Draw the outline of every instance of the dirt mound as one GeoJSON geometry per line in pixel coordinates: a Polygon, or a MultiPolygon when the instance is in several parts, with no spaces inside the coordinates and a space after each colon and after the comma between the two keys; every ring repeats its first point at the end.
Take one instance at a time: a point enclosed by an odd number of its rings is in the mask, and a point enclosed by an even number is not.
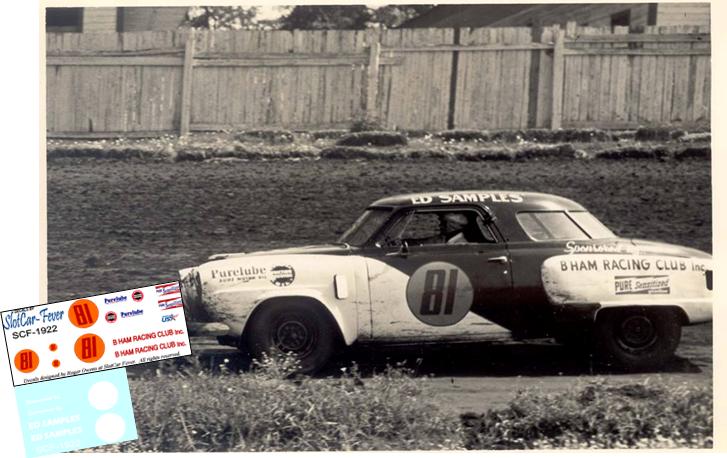
{"type": "Polygon", "coordinates": [[[635,139],[638,141],[664,141],[677,140],[687,134],[683,129],[677,129],[669,127],[640,127],[635,134],[635,139]]]}
{"type": "Polygon", "coordinates": [[[466,141],[512,143],[529,142],[554,143],[595,142],[612,141],[612,135],[605,131],[598,129],[559,129],[555,130],[545,129],[527,129],[523,130],[497,130],[493,131],[483,130],[455,130],[438,132],[436,136],[445,141],[466,141]]]}
{"type": "Polygon", "coordinates": [[[235,135],[235,139],[239,141],[248,141],[251,139],[259,139],[274,144],[280,144],[293,143],[295,136],[292,131],[285,130],[263,129],[261,130],[249,130],[243,131],[235,135]]]}
{"type": "Polygon", "coordinates": [[[374,131],[368,132],[358,132],[345,135],[335,143],[340,146],[377,146],[382,147],[407,145],[408,141],[406,136],[404,134],[396,132],[374,131]]]}

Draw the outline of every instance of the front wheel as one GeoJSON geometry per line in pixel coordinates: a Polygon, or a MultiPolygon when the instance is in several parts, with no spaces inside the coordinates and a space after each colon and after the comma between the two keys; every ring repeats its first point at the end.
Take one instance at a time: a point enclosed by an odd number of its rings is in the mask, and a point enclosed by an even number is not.
{"type": "Polygon", "coordinates": [[[278,354],[292,354],[299,360],[300,366],[299,372],[305,374],[313,374],[323,368],[334,352],[336,339],[333,329],[324,313],[316,308],[286,304],[270,304],[257,312],[245,333],[244,339],[247,349],[253,357],[261,361],[264,353],[271,356],[278,354]]]}
{"type": "Polygon", "coordinates": [[[619,310],[603,310],[598,314],[594,336],[598,355],[603,362],[631,370],[648,369],[661,367],[673,356],[681,338],[681,324],[676,314],[668,310],[660,309],[634,308],[619,310]]]}

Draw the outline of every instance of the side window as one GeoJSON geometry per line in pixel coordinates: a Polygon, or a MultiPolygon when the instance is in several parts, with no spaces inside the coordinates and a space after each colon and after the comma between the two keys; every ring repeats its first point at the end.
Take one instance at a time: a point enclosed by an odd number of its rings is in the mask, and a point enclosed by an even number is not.
{"type": "Polygon", "coordinates": [[[419,210],[404,216],[391,226],[380,242],[381,245],[395,246],[405,242],[411,246],[419,246],[445,244],[496,243],[496,239],[486,223],[478,212],[473,210],[460,209],[456,210],[439,210],[433,211],[419,210]]]}
{"type": "Polygon", "coordinates": [[[588,235],[582,230],[563,212],[524,212],[517,215],[518,222],[524,230],[532,239],[537,241],[550,240],[561,240],[565,239],[574,240],[582,240],[589,239],[588,235]]]}
{"type": "Polygon", "coordinates": [[[411,217],[403,231],[400,237],[404,240],[419,240],[436,239],[440,234],[440,219],[438,213],[427,213],[415,212],[411,217]]]}

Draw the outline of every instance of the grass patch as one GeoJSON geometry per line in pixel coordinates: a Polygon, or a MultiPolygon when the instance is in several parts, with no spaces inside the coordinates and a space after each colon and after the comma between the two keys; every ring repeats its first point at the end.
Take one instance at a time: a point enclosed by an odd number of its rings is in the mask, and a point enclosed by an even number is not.
{"type": "Polygon", "coordinates": [[[106,450],[131,452],[138,451],[284,451],[454,449],[461,444],[461,427],[455,418],[439,414],[434,407],[422,401],[423,393],[420,381],[397,369],[391,369],[382,374],[362,380],[354,369],[335,379],[289,378],[293,363],[267,361],[251,373],[211,375],[208,371],[194,366],[130,382],[139,440],[100,448],[106,450]]]}
{"type": "Polygon", "coordinates": [[[591,448],[711,448],[713,443],[713,397],[711,389],[697,388],[684,384],[676,388],[647,383],[612,386],[600,381],[559,394],[546,395],[531,391],[522,392],[504,409],[481,415],[468,414],[461,417],[468,433],[465,446],[470,449],[591,448]]]}
{"type": "Polygon", "coordinates": [[[247,373],[231,373],[223,363],[216,371],[203,367],[198,359],[189,358],[163,362],[155,375],[130,380],[139,440],[95,448],[100,451],[142,452],[239,451],[426,450],[577,448],[711,448],[713,441],[712,388],[696,388],[683,384],[676,387],[650,382],[614,385],[597,380],[577,386],[566,392],[546,394],[533,389],[521,392],[505,408],[481,414],[469,413],[457,417],[443,412],[429,400],[434,399],[424,380],[401,368],[388,368],[382,373],[362,378],[356,367],[343,369],[340,377],[321,379],[293,376],[296,365],[292,359],[266,360],[247,373]]]}

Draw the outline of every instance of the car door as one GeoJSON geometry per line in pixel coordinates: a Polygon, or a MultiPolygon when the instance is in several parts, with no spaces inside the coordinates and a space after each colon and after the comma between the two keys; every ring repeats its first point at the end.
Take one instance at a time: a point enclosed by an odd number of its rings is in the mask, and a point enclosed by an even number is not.
{"type": "Polygon", "coordinates": [[[503,339],[509,337],[509,332],[488,318],[493,313],[496,317],[509,304],[512,290],[509,255],[506,247],[490,228],[485,213],[475,207],[463,207],[456,209],[413,209],[401,211],[379,237],[378,246],[366,258],[370,290],[372,339],[380,341],[474,340],[503,339]],[[487,236],[472,242],[450,244],[436,238],[435,229],[426,224],[414,231],[414,238],[405,236],[418,218],[441,218],[442,213],[460,211],[478,217],[478,226],[487,236]]]}

